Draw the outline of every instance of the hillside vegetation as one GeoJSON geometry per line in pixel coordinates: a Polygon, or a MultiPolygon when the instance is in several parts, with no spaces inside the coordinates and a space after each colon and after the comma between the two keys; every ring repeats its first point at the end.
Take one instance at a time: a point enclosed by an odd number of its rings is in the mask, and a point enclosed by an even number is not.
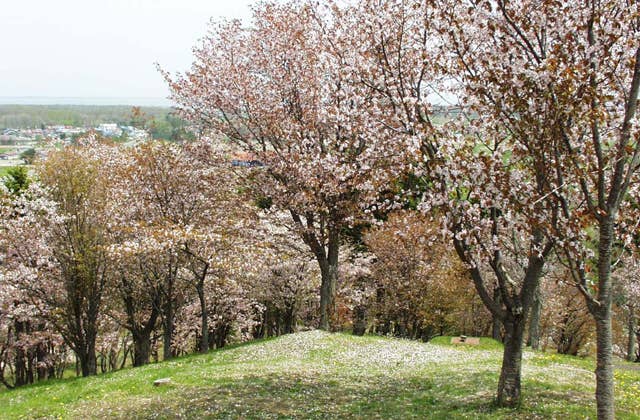
{"type": "MultiPolygon", "coordinates": [[[[82,127],[92,127],[102,123],[117,123],[128,124],[131,119],[132,106],[120,105],[109,106],[95,105],[0,105],[0,128],[37,128],[43,125],[66,125],[82,127]]],[[[159,120],[164,120],[171,109],[162,107],[140,107],[140,109],[147,117],[159,120]]]]}
{"type": "MultiPolygon", "coordinates": [[[[360,418],[586,418],[595,416],[593,361],[552,354],[526,352],[524,358],[524,403],[520,410],[497,408],[489,403],[497,385],[501,354],[500,345],[487,339],[476,348],[451,346],[446,336],[428,343],[369,336],[365,337],[310,331],[219,350],[203,355],[192,356],[94,377],[45,382],[17,390],[0,393],[1,418],[360,418]],[[153,387],[154,379],[171,378],[170,385],[153,387]]],[[[640,418],[640,372],[622,364],[616,375],[618,418],[640,418]]]]}

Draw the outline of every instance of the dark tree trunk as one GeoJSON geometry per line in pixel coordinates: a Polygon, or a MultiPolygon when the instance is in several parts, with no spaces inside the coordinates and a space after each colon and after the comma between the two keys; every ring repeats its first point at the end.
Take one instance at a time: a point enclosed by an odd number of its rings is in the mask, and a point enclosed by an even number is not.
{"type": "Polygon", "coordinates": [[[151,348],[151,342],[150,331],[143,331],[145,330],[132,333],[134,343],[133,362],[133,366],[136,367],[142,366],[147,364],[150,362],[151,348]]]}
{"type": "MultiPolygon", "coordinates": [[[[27,384],[26,373],[26,352],[22,345],[18,345],[15,352],[15,360],[14,364],[15,368],[14,375],[15,377],[14,382],[16,387],[22,386],[27,384]]],[[[15,331],[15,340],[18,341],[20,340],[22,335],[26,332],[25,323],[20,321],[14,321],[15,331]]]]}
{"type": "MultiPolygon", "coordinates": [[[[501,333],[502,324],[501,320],[494,314],[492,314],[492,338],[497,341],[502,342],[503,338],[502,337],[502,331],[501,333]]],[[[498,286],[495,286],[493,293],[493,298],[497,305],[501,305],[500,290],[498,286]]]]}
{"type": "Polygon", "coordinates": [[[531,312],[529,328],[529,332],[528,343],[532,349],[536,350],[540,350],[540,325],[542,306],[542,302],[539,287],[535,294],[531,312]]]}
{"type": "Polygon", "coordinates": [[[628,323],[628,333],[627,356],[627,360],[633,362],[636,358],[636,339],[637,320],[635,316],[635,312],[633,308],[630,308],[628,316],[629,316],[628,323]]]}
{"type": "Polygon", "coordinates": [[[164,330],[163,328],[163,360],[168,360],[173,357],[172,348],[172,342],[174,327],[174,323],[172,307],[165,310],[165,318],[163,321],[164,330]]]}
{"type": "Polygon", "coordinates": [[[204,278],[202,281],[198,283],[196,287],[200,305],[201,313],[201,324],[200,335],[199,350],[201,353],[205,353],[209,351],[209,337],[208,316],[208,312],[204,290],[204,278]]]}
{"type": "Polygon", "coordinates": [[[338,271],[338,261],[340,242],[340,230],[339,225],[340,217],[332,211],[328,218],[322,217],[319,223],[322,228],[320,234],[322,239],[318,237],[315,231],[316,227],[313,213],[304,214],[307,221],[303,222],[301,215],[294,210],[290,210],[291,216],[300,229],[302,238],[305,243],[310,249],[316,258],[320,268],[321,274],[320,301],[320,312],[319,329],[328,331],[330,328],[330,324],[334,311],[334,301],[338,271]]]}
{"type": "Polygon", "coordinates": [[[329,239],[327,255],[324,259],[319,258],[321,273],[320,306],[320,320],[319,329],[327,331],[330,329],[330,322],[335,309],[334,306],[334,300],[336,288],[338,269],[339,245],[339,232],[337,228],[331,228],[329,232],[329,239]]]}
{"type": "Polygon", "coordinates": [[[611,309],[612,300],[611,295],[611,255],[613,243],[614,217],[609,214],[600,221],[599,226],[598,267],[598,297],[597,302],[588,302],[588,307],[595,319],[596,325],[597,363],[595,372],[596,376],[596,391],[597,413],[599,420],[611,420],[615,419],[614,400],[613,361],[612,340],[611,309]]]}
{"type": "Polygon", "coordinates": [[[596,384],[596,394],[598,417],[600,419],[614,419],[614,393],[613,370],[612,339],[611,318],[610,314],[596,319],[597,351],[596,384]]]}
{"type": "Polygon", "coordinates": [[[17,348],[15,355],[15,373],[14,371],[15,380],[14,378],[16,388],[27,384],[26,376],[25,352],[21,348],[17,348]]]}
{"type": "MultiPolygon", "coordinates": [[[[523,342],[527,319],[537,290],[546,258],[553,248],[553,242],[543,242],[544,236],[542,230],[536,230],[534,234],[533,245],[541,248],[542,252],[531,252],[520,290],[516,293],[508,286],[509,278],[502,266],[500,252],[496,251],[491,262],[492,269],[496,277],[501,298],[501,303],[496,302],[485,285],[482,274],[477,266],[469,269],[475,288],[483,302],[493,315],[501,320],[504,327],[505,335],[503,361],[496,400],[498,405],[511,407],[520,405],[521,391],[521,366],[523,342]]],[[[469,262],[464,242],[454,238],[454,245],[457,253],[463,262],[469,262]]],[[[492,209],[492,216],[496,213],[492,209]]]]}
{"type": "MultiPolygon", "coordinates": [[[[122,276],[122,296],[127,316],[127,328],[131,333],[134,344],[132,359],[132,363],[134,367],[141,366],[150,363],[151,347],[151,334],[155,330],[160,309],[159,307],[160,297],[158,294],[154,294],[152,301],[141,303],[136,299],[135,294],[126,278],[122,276]],[[146,306],[150,306],[150,310],[149,317],[143,322],[138,321],[140,314],[146,306]]],[[[127,356],[125,351],[125,361],[127,356]]]]}
{"type": "MultiPolygon", "coordinates": [[[[47,345],[44,343],[42,343],[37,346],[36,353],[37,367],[37,376],[38,380],[44,380],[48,378],[48,374],[51,370],[46,366],[47,352],[47,345]]],[[[38,327],[42,329],[42,326],[38,327]]]]}
{"type": "Polygon", "coordinates": [[[293,333],[295,329],[296,319],[296,307],[295,302],[289,302],[285,307],[284,317],[283,318],[284,324],[283,328],[285,334],[289,334],[293,333]]]}
{"type": "Polygon", "coordinates": [[[95,375],[97,374],[97,360],[95,348],[95,340],[88,343],[85,349],[78,354],[78,356],[80,363],[80,368],[82,376],[85,377],[95,375]]]}
{"type": "Polygon", "coordinates": [[[365,335],[366,327],[366,308],[362,305],[357,305],[354,309],[353,330],[353,334],[359,336],[365,335]]]}
{"type": "Polygon", "coordinates": [[[525,317],[508,315],[509,319],[504,322],[505,331],[505,335],[503,359],[501,372],[498,389],[497,400],[498,405],[510,407],[519,406],[521,395],[521,368],[523,344],[523,340],[525,328],[525,317]]]}

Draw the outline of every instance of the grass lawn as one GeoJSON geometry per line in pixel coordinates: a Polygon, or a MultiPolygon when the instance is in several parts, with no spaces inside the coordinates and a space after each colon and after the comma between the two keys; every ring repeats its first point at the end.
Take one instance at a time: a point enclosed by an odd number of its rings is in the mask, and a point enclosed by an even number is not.
{"type": "MultiPolygon", "coordinates": [[[[518,410],[495,408],[491,402],[497,385],[501,354],[500,345],[486,339],[476,348],[449,345],[446,337],[427,343],[377,337],[361,337],[312,331],[260,341],[199,355],[84,379],[69,379],[43,383],[13,391],[0,392],[0,418],[7,418],[226,418],[423,418],[444,419],[459,418],[482,419],[494,418],[515,419],[549,418],[572,419],[595,418],[593,361],[551,354],[526,352],[524,358],[523,406],[518,410]],[[154,379],[171,377],[171,385],[152,387],[154,379]]],[[[623,364],[623,369],[616,371],[617,417],[621,419],[640,418],[640,371],[623,364]]]]}
{"type": "Polygon", "coordinates": [[[0,177],[2,177],[6,176],[9,170],[15,166],[0,166],[0,177]]]}

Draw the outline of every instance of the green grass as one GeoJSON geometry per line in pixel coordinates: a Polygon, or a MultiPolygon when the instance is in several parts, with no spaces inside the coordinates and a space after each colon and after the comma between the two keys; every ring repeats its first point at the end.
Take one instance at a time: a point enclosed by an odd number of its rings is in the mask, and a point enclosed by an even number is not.
{"type": "MultiPolygon", "coordinates": [[[[578,419],[595,417],[593,361],[551,354],[525,352],[523,366],[523,403],[519,410],[497,408],[491,403],[497,384],[501,354],[500,345],[488,339],[475,348],[450,345],[448,336],[435,340],[435,344],[368,336],[360,337],[311,331],[211,352],[205,355],[193,356],[90,378],[69,379],[43,383],[17,390],[0,392],[0,418],[7,418],[284,418],[353,418],[514,419],[551,418],[578,419]],[[153,387],[152,381],[169,376],[173,382],[169,386],[153,387]]],[[[616,372],[618,418],[640,418],[640,371],[625,369],[616,372]]]]}
{"type": "Polygon", "coordinates": [[[7,175],[9,170],[15,166],[0,166],[0,177],[3,177],[7,175]]]}

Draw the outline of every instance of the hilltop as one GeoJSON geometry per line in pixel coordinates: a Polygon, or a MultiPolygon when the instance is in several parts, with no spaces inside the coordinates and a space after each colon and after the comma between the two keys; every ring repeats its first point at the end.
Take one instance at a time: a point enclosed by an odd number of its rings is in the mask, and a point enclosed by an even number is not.
{"type": "MultiPolygon", "coordinates": [[[[56,417],[60,418],[426,418],[582,418],[595,416],[593,361],[546,353],[526,352],[524,358],[524,402],[520,411],[494,408],[491,400],[497,384],[501,353],[500,345],[487,339],[477,347],[453,347],[445,337],[429,343],[369,336],[364,337],[309,331],[213,351],[205,355],[188,356],[170,361],[93,377],[44,382],[18,390],[0,393],[1,417],[6,418],[56,417]],[[153,380],[170,377],[170,385],[154,387],[153,380]]],[[[625,369],[616,371],[618,418],[640,418],[640,371],[625,369]]]]}

